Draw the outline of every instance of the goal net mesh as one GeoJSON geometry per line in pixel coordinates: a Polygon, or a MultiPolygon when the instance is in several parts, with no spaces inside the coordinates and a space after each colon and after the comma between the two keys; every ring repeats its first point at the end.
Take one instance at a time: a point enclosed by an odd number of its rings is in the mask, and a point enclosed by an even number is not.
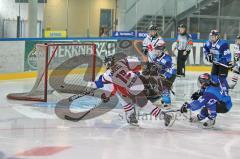
{"type": "Polygon", "coordinates": [[[37,77],[34,85],[31,91],[23,93],[13,93],[6,95],[10,99],[22,100],[41,101],[47,101],[49,95],[56,91],[62,93],[68,93],[77,94],[82,92],[86,86],[87,81],[93,81],[95,78],[96,67],[100,68],[100,64],[96,62],[96,45],[91,43],[80,44],[80,43],[57,43],[53,44],[37,44],[35,53],[37,64],[37,77]]]}

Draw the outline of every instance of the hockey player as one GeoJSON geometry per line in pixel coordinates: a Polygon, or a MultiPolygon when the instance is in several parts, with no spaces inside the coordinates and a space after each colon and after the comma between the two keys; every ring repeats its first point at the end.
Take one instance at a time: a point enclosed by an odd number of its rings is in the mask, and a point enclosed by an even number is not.
{"type": "Polygon", "coordinates": [[[158,72],[159,72],[162,77],[163,75],[162,86],[163,90],[162,91],[162,103],[164,108],[166,109],[170,109],[171,107],[171,95],[170,93],[172,85],[175,80],[176,76],[176,70],[173,63],[172,62],[172,58],[168,53],[167,51],[158,50],[157,52],[157,56],[158,57],[154,58],[154,62],[160,66],[158,72]]]}
{"type": "Polygon", "coordinates": [[[149,34],[148,35],[143,41],[143,50],[144,54],[148,56],[148,61],[146,65],[144,66],[142,74],[145,76],[149,75],[153,76],[157,76],[159,73],[164,76],[163,84],[162,101],[164,108],[168,109],[171,107],[170,90],[173,83],[175,79],[176,71],[173,64],[172,63],[172,59],[170,55],[166,52],[165,47],[166,45],[164,41],[161,36],[158,35],[157,30],[158,32],[158,27],[153,25],[151,25],[148,30],[149,30],[149,34]],[[157,66],[156,68],[160,68],[160,70],[158,70],[154,69],[155,65],[160,65],[160,67],[157,66]]]}
{"type": "Polygon", "coordinates": [[[231,68],[233,64],[231,60],[231,53],[229,49],[229,44],[225,41],[221,39],[220,40],[220,35],[219,31],[215,30],[211,30],[210,34],[209,35],[209,39],[205,44],[203,49],[204,55],[205,53],[206,60],[212,63],[211,77],[212,77],[213,82],[218,83],[220,82],[225,87],[228,89],[229,87],[227,80],[228,72],[229,68],[231,68]]]}
{"type": "Polygon", "coordinates": [[[183,113],[187,112],[187,109],[191,109],[193,111],[200,109],[201,109],[200,113],[195,117],[190,118],[190,122],[199,122],[205,119],[206,118],[208,118],[208,120],[202,124],[204,128],[208,128],[212,127],[215,123],[216,117],[217,117],[217,113],[226,113],[231,109],[232,105],[231,98],[228,94],[228,93],[221,83],[214,83],[211,79],[211,75],[207,73],[204,73],[198,77],[198,81],[200,85],[200,91],[194,93],[191,98],[194,100],[190,103],[185,103],[181,108],[181,113],[183,113]]]}
{"type": "Polygon", "coordinates": [[[181,76],[185,77],[185,64],[188,57],[192,48],[193,44],[191,35],[187,33],[187,28],[184,24],[180,24],[178,27],[178,34],[176,43],[174,43],[175,45],[173,47],[173,53],[176,50],[178,50],[177,61],[177,74],[180,78],[181,76]]]}
{"type": "Polygon", "coordinates": [[[156,56],[155,49],[162,50],[166,49],[165,48],[165,43],[161,36],[158,35],[157,30],[158,32],[158,27],[154,25],[150,25],[148,29],[149,31],[148,35],[147,36],[143,41],[142,48],[144,54],[148,56],[148,61],[144,67],[143,70],[143,75],[149,75],[151,70],[153,61],[156,56]]]}
{"type": "Polygon", "coordinates": [[[235,41],[234,50],[233,49],[234,55],[234,63],[239,63],[240,61],[240,35],[238,35],[235,41]]]}
{"type": "Polygon", "coordinates": [[[115,59],[113,55],[113,57],[109,57],[107,63],[109,68],[104,74],[100,76],[98,80],[92,83],[90,87],[93,88],[102,88],[106,84],[113,84],[113,89],[110,94],[103,93],[101,96],[103,102],[107,102],[112,96],[118,93],[123,97],[125,105],[123,105],[123,108],[126,113],[126,118],[128,123],[133,124],[133,125],[138,123],[135,110],[135,105],[139,106],[143,111],[149,113],[154,117],[158,117],[159,113],[164,115],[165,126],[169,126],[173,120],[172,116],[162,112],[160,108],[154,105],[149,101],[148,101],[144,95],[144,86],[142,82],[139,77],[138,73],[141,68],[140,66],[140,62],[137,58],[133,57],[126,57],[119,60],[115,59]]]}
{"type": "Polygon", "coordinates": [[[240,73],[240,35],[238,35],[236,39],[233,51],[234,58],[233,71],[234,74],[232,78],[232,82],[230,83],[229,84],[229,88],[232,89],[235,87],[238,81],[238,77],[240,73]]]}
{"type": "Polygon", "coordinates": [[[143,67],[142,74],[145,78],[144,83],[147,88],[148,92],[148,95],[149,99],[153,98],[157,98],[159,97],[158,93],[159,94],[158,90],[154,89],[151,83],[152,76],[156,76],[156,71],[157,67],[154,63],[154,59],[156,58],[157,54],[156,55],[156,50],[164,50],[165,48],[165,43],[161,37],[161,36],[158,35],[158,27],[155,25],[150,25],[148,29],[148,33],[149,32],[147,36],[143,41],[142,46],[142,50],[144,54],[148,57],[148,59],[144,65],[143,67]]]}

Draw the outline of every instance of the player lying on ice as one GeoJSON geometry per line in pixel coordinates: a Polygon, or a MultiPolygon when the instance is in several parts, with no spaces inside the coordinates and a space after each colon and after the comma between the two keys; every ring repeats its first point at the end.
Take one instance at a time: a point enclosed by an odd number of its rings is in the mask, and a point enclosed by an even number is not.
{"type": "Polygon", "coordinates": [[[216,120],[217,114],[218,113],[226,113],[231,109],[232,105],[231,98],[228,94],[227,88],[223,88],[223,85],[220,83],[214,83],[211,79],[211,75],[207,74],[209,73],[204,73],[198,77],[198,82],[200,86],[200,90],[194,93],[191,97],[194,100],[190,103],[186,103],[180,108],[181,113],[186,113],[188,109],[195,111],[201,109],[199,114],[196,116],[190,118],[190,122],[197,122],[203,121],[206,117],[207,119],[208,120],[202,123],[203,128],[210,128],[214,126],[216,120]]]}
{"type": "Polygon", "coordinates": [[[165,43],[163,39],[157,34],[158,28],[159,27],[152,25],[147,29],[149,30],[149,34],[147,36],[143,41],[143,53],[148,56],[148,60],[146,64],[143,69],[142,73],[150,83],[151,79],[156,81],[160,78],[161,82],[157,82],[158,84],[158,90],[153,90],[149,95],[150,99],[156,95],[157,94],[161,96],[161,103],[165,109],[170,109],[171,107],[171,93],[170,93],[172,85],[175,80],[176,76],[176,68],[175,70],[174,65],[172,62],[172,58],[168,53],[165,48],[165,43]],[[160,93],[156,93],[159,91],[160,89],[160,93]]]}
{"type": "Polygon", "coordinates": [[[126,114],[126,119],[129,124],[137,125],[138,121],[136,117],[135,105],[139,107],[143,112],[151,115],[156,118],[161,114],[162,114],[164,118],[164,122],[165,126],[170,126],[173,122],[174,117],[168,114],[163,111],[157,106],[155,106],[152,102],[148,100],[145,94],[145,90],[144,85],[139,77],[139,72],[141,69],[141,62],[135,57],[126,56],[122,58],[117,58],[117,56],[122,54],[116,54],[116,55],[106,58],[105,62],[107,66],[107,70],[104,74],[100,76],[98,80],[90,83],[89,87],[94,88],[102,88],[106,85],[111,85],[112,89],[110,94],[105,93],[107,92],[102,93],[101,97],[103,102],[108,102],[111,97],[118,93],[121,95],[125,102],[121,103],[126,114]]]}

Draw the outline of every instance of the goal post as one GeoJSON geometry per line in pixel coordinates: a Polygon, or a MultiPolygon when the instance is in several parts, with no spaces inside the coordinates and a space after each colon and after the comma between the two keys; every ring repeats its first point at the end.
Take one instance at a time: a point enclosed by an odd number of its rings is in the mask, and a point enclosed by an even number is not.
{"type": "Polygon", "coordinates": [[[35,53],[37,65],[37,76],[33,88],[29,92],[19,93],[11,93],[7,95],[8,99],[20,100],[35,101],[42,101],[46,102],[48,99],[48,95],[57,90],[63,93],[79,93],[82,87],[77,87],[80,85],[84,85],[84,81],[94,81],[96,74],[96,44],[92,43],[69,43],[54,43],[36,44],[36,49],[35,53]]]}

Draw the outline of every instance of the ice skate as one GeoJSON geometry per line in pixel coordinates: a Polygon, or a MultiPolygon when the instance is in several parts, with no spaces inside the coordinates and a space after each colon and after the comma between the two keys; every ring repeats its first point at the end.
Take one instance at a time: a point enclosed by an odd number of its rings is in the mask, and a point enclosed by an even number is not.
{"type": "Polygon", "coordinates": [[[162,113],[164,116],[163,120],[164,118],[164,125],[167,127],[171,127],[174,123],[176,119],[176,115],[173,113],[169,114],[171,113],[162,113]]]}
{"type": "Polygon", "coordinates": [[[134,126],[138,126],[138,120],[137,119],[135,110],[134,110],[130,112],[127,112],[126,115],[126,119],[129,124],[134,126]]]}
{"type": "Polygon", "coordinates": [[[170,104],[164,104],[163,107],[163,109],[168,110],[170,110],[172,108],[170,104]]]}
{"type": "Polygon", "coordinates": [[[199,123],[201,121],[198,116],[199,115],[192,117],[190,117],[189,121],[192,123],[199,123]]]}
{"type": "Polygon", "coordinates": [[[207,121],[202,124],[203,128],[207,128],[205,129],[209,128],[213,128],[213,126],[214,126],[216,121],[214,120],[216,119],[208,119],[207,121]]]}

